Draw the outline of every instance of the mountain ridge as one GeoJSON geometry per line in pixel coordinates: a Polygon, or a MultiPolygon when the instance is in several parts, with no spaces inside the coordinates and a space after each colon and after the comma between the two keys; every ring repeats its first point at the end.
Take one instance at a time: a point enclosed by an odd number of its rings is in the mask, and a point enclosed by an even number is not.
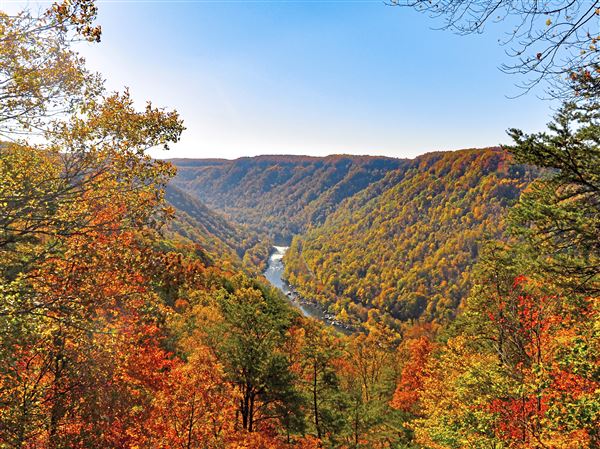
{"type": "Polygon", "coordinates": [[[407,162],[400,159],[372,156],[354,156],[337,155],[323,158],[296,156],[263,156],[252,158],[242,158],[230,161],[198,160],[172,160],[179,172],[172,183],[177,187],[199,198],[208,206],[221,212],[237,223],[246,225],[259,232],[271,236],[277,243],[289,243],[293,235],[303,232],[309,226],[322,222],[329,213],[336,208],[343,199],[356,193],[382,177],[389,171],[400,167],[407,162]]]}
{"type": "MultiPolygon", "coordinates": [[[[514,165],[506,151],[499,147],[429,152],[410,160],[373,156],[360,157],[340,155],[326,157],[276,156],[271,155],[230,160],[179,160],[178,173],[172,185],[205,203],[207,208],[217,211],[225,219],[270,241],[291,246],[286,258],[286,276],[305,298],[319,303],[341,319],[356,324],[367,320],[373,315],[391,325],[407,320],[446,321],[452,317],[469,290],[469,273],[478,256],[480,243],[485,236],[502,237],[505,231],[504,213],[534,177],[527,167],[514,165]]],[[[268,256],[268,247],[259,254],[268,256]]]]}

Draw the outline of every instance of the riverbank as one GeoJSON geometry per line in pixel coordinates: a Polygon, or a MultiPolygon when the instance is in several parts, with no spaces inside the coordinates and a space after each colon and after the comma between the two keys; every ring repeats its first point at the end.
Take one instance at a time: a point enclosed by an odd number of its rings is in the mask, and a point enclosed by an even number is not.
{"type": "Polygon", "coordinates": [[[335,316],[327,312],[318,304],[301,297],[298,292],[283,279],[284,269],[283,258],[288,248],[287,246],[274,246],[273,251],[268,261],[267,268],[263,274],[270,283],[284,293],[289,302],[306,316],[319,320],[328,325],[333,327],[338,331],[345,334],[351,334],[355,330],[338,321],[335,316]]]}

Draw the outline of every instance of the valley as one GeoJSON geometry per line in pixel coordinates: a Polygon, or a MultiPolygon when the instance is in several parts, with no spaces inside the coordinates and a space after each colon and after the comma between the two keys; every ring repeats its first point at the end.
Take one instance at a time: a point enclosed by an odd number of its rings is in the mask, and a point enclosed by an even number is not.
{"type": "MultiPolygon", "coordinates": [[[[413,320],[442,323],[451,321],[470,289],[470,269],[477,261],[482,241],[488,237],[501,238],[505,228],[505,212],[516,200],[521,192],[536,176],[536,172],[524,166],[512,165],[506,152],[497,148],[428,153],[413,160],[355,156],[329,156],[325,158],[286,156],[262,156],[231,161],[217,160],[173,160],[179,171],[172,184],[190,197],[202,202],[248,236],[243,240],[248,248],[237,252],[239,256],[255,262],[288,297],[293,287],[293,295],[311,300],[306,302],[319,310],[318,316],[351,328],[359,328],[369,320],[397,328],[413,320]],[[264,248],[270,242],[291,247],[285,254],[273,253],[267,263],[270,252],[264,248]],[[285,268],[272,258],[282,256],[285,268]],[[251,258],[244,255],[250,249],[257,255],[251,258]]],[[[232,236],[222,233],[221,240],[229,243],[232,236]]],[[[224,246],[241,247],[236,241],[224,246]]]]}
{"type": "Polygon", "coordinates": [[[0,2],[0,449],[600,449],[600,63],[598,2],[401,1],[139,1],[57,0],[47,5],[18,1],[0,2]],[[490,22],[507,37],[507,72],[521,77],[522,94],[506,99],[505,85],[487,71],[495,53],[484,45],[490,22]],[[428,16],[456,34],[478,34],[461,47],[454,38],[434,40],[421,30],[428,16]],[[545,85],[549,108],[530,100],[545,85]],[[423,14],[393,14],[404,6],[423,14]]]}
{"type": "Polygon", "coordinates": [[[274,246],[272,254],[269,258],[267,268],[263,274],[266,279],[275,287],[283,293],[291,305],[301,311],[304,316],[318,320],[334,328],[338,331],[344,334],[349,334],[354,330],[336,320],[334,316],[325,312],[321,306],[302,297],[283,279],[284,271],[283,258],[289,247],[281,246],[274,246]]]}

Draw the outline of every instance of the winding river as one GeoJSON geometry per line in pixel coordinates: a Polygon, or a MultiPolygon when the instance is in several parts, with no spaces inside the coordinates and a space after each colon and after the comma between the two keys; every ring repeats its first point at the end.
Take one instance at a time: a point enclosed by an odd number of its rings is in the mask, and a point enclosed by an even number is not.
{"type": "Polygon", "coordinates": [[[288,248],[287,246],[274,246],[273,251],[268,261],[267,269],[263,274],[269,282],[284,293],[290,303],[301,311],[305,316],[317,319],[345,334],[349,334],[353,331],[347,327],[342,325],[336,321],[334,317],[326,313],[322,308],[303,299],[294,290],[283,278],[284,269],[283,258],[288,248]]]}

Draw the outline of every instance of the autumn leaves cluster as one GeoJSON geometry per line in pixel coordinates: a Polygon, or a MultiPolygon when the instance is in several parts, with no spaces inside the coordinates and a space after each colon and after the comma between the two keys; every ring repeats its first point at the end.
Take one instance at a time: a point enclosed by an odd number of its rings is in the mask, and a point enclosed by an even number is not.
{"type": "MultiPolygon", "coordinates": [[[[308,293],[329,295],[362,324],[361,331],[347,337],[302,316],[248,267],[207,254],[204,247],[163,233],[174,211],[164,200],[164,187],[175,172],[169,164],[149,158],[147,149],[176,142],[184,128],[177,113],[152,106],[137,108],[129,92],[106,93],[101,77],[89,72],[70,44],[79,39],[100,40],[93,1],[81,0],[56,4],[38,18],[25,11],[12,16],[0,12],[0,435],[0,448],[211,448],[246,449],[275,448],[592,448],[600,446],[600,356],[599,281],[600,129],[597,103],[565,104],[546,134],[528,135],[514,129],[510,158],[501,150],[432,156],[403,180],[386,177],[392,193],[357,213],[371,212],[387,220],[362,224],[375,241],[385,242],[401,229],[415,224],[422,204],[436,213],[426,229],[412,228],[414,239],[403,246],[419,261],[430,236],[450,236],[437,259],[421,263],[421,273],[408,273],[392,290],[390,268],[380,260],[376,271],[357,263],[366,248],[342,211],[338,211],[338,240],[325,243],[314,233],[304,249],[308,262],[320,266],[321,285],[303,281],[308,293]],[[419,189],[418,204],[399,209],[394,195],[419,189]],[[343,257],[355,263],[349,271],[331,270],[343,257]],[[457,185],[432,178],[432,171],[449,169],[444,174],[457,185]],[[540,177],[525,187],[523,169],[540,177]],[[504,233],[497,232],[498,214],[506,214],[504,233]],[[330,250],[328,246],[352,241],[358,245],[330,250]],[[499,209],[481,199],[502,201],[499,209]],[[465,262],[477,253],[478,264],[465,262]]],[[[247,245],[234,233],[230,248],[247,245]]],[[[213,229],[230,229],[219,220],[213,229]]]]}

